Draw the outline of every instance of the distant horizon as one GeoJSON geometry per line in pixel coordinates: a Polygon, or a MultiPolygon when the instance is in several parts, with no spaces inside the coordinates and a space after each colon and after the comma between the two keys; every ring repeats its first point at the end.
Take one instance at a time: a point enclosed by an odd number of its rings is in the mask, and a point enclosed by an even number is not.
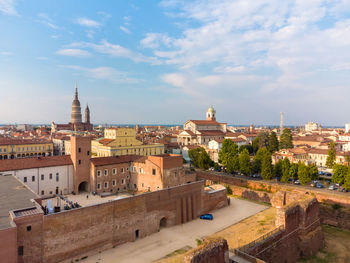
{"type": "Polygon", "coordinates": [[[0,104],[1,122],[12,123],[14,119],[19,123],[66,123],[70,118],[75,82],[77,82],[82,110],[89,104],[92,122],[105,123],[117,122],[122,123],[182,123],[190,118],[203,119],[209,106],[214,105],[219,120],[228,120],[235,125],[242,123],[261,125],[268,123],[278,126],[281,110],[285,115],[285,122],[289,125],[300,126],[311,120],[331,126],[339,126],[349,122],[350,102],[349,74],[350,68],[350,1],[291,1],[222,0],[194,1],[171,0],[127,1],[82,1],[9,0],[0,2],[1,41],[0,46],[0,88],[2,99],[0,104]]]}

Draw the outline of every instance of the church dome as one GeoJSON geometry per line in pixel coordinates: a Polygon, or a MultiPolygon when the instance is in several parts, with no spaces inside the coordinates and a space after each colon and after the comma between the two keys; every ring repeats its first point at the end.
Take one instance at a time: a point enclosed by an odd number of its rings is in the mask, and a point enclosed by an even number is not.
{"type": "Polygon", "coordinates": [[[207,111],[208,112],[215,112],[215,111],[212,105],[211,104],[207,111]]]}

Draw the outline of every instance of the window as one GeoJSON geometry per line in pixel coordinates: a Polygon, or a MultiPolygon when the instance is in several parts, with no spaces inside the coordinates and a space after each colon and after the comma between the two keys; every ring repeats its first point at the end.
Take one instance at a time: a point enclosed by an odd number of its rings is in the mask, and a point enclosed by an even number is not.
{"type": "Polygon", "coordinates": [[[106,168],[104,171],[104,175],[107,176],[108,174],[108,170],[106,168]]]}
{"type": "Polygon", "coordinates": [[[59,173],[56,173],[56,182],[59,182],[59,173]]]}
{"type": "Polygon", "coordinates": [[[126,178],[129,179],[130,176],[128,174],[126,178]]]}
{"type": "Polygon", "coordinates": [[[101,171],[99,169],[97,172],[97,176],[101,176],[101,171]]]}
{"type": "Polygon", "coordinates": [[[51,181],[52,177],[52,173],[49,174],[49,178],[51,181]]]}
{"type": "Polygon", "coordinates": [[[108,188],[108,182],[104,182],[104,188],[108,188]]]}
{"type": "Polygon", "coordinates": [[[141,186],[144,187],[144,183],[142,183],[141,186]]]}
{"type": "Polygon", "coordinates": [[[44,190],[42,190],[41,193],[41,195],[44,195],[44,190]]]}
{"type": "Polygon", "coordinates": [[[27,232],[30,232],[31,230],[31,226],[29,226],[31,225],[27,226],[27,232]]]}
{"type": "Polygon", "coordinates": [[[129,167],[128,168],[127,166],[126,171],[129,171],[129,167]]]}
{"type": "Polygon", "coordinates": [[[79,154],[81,152],[81,148],[79,146],[78,150],[79,154]]]}
{"type": "Polygon", "coordinates": [[[50,195],[54,192],[50,191],[50,195]]]}
{"type": "Polygon", "coordinates": [[[87,151],[87,155],[89,156],[90,155],[90,151],[87,151]]]}
{"type": "Polygon", "coordinates": [[[41,150],[41,146],[39,146],[39,150],[41,150]]]}
{"type": "Polygon", "coordinates": [[[23,246],[19,246],[18,249],[18,256],[23,256],[23,246]]]}
{"type": "Polygon", "coordinates": [[[32,176],[32,182],[36,181],[35,180],[35,176],[32,176]]]}
{"type": "Polygon", "coordinates": [[[124,168],[121,168],[121,173],[124,173],[124,168]]]}
{"type": "Polygon", "coordinates": [[[43,150],[45,150],[45,146],[43,146],[43,150]]]}
{"type": "Polygon", "coordinates": [[[134,165],[133,170],[133,172],[136,172],[136,167],[134,165]]]}
{"type": "Polygon", "coordinates": [[[113,168],[112,172],[114,175],[117,174],[117,169],[115,168],[113,168]]]}
{"type": "Polygon", "coordinates": [[[23,180],[25,184],[27,181],[27,177],[24,177],[23,180]]]}
{"type": "Polygon", "coordinates": [[[121,183],[124,184],[125,184],[125,179],[122,179],[121,183]]]}
{"type": "Polygon", "coordinates": [[[81,160],[78,161],[79,165],[81,164],[81,160]]]}
{"type": "Polygon", "coordinates": [[[116,184],[116,180],[113,180],[112,182],[112,186],[115,186],[116,184]]]}
{"type": "Polygon", "coordinates": [[[137,187],[137,185],[135,183],[134,186],[135,190],[137,187]]]}
{"type": "Polygon", "coordinates": [[[101,189],[101,184],[99,182],[97,185],[97,189],[101,189]]]}
{"type": "Polygon", "coordinates": [[[41,174],[41,180],[44,180],[44,174],[41,174]]]}
{"type": "Polygon", "coordinates": [[[156,175],[156,169],[153,168],[152,171],[152,175],[156,175]]]}

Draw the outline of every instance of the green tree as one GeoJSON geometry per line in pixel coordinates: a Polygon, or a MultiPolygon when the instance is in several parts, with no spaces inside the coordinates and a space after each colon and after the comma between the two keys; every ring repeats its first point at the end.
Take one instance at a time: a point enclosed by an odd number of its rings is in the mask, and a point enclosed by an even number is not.
{"type": "Polygon", "coordinates": [[[333,169],[332,182],[336,183],[343,184],[347,175],[349,171],[349,168],[347,166],[338,164],[335,164],[333,167],[333,169]]]}
{"type": "Polygon", "coordinates": [[[253,152],[255,155],[259,149],[259,137],[257,137],[253,140],[252,144],[253,152]]]}
{"type": "Polygon", "coordinates": [[[263,159],[263,158],[268,152],[268,151],[265,147],[263,148],[259,148],[254,159],[253,166],[253,172],[258,173],[262,172],[261,171],[261,167],[263,159]]]}
{"type": "Polygon", "coordinates": [[[318,169],[316,165],[315,164],[311,164],[308,168],[309,176],[311,179],[312,180],[317,180],[319,176],[318,171],[318,169]]]}
{"type": "Polygon", "coordinates": [[[243,150],[247,149],[249,153],[249,154],[253,154],[254,153],[253,148],[254,147],[250,144],[245,144],[247,145],[241,145],[239,148],[239,152],[240,154],[243,150]]]}
{"type": "Polygon", "coordinates": [[[282,164],[282,174],[281,181],[284,182],[289,182],[290,174],[290,162],[288,158],[284,158],[282,164]]]}
{"type": "Polygon", "coordinates": [[[207,153],[204,148],[200,147],[198,148],[197,148],[189,150],[189,156],[193,165],[198,168],[207,169],[211,166],[213,162],[212,161],[207,153]]]}
{"type": "Polygon", "coordinates": [[[350,169],[348,169],[348,171],[345,177],[345,178],[343,186],[345,189],[350,190],[350,169]]]}
{"type": "Polygon", "coordinates": [[[291,129],[287,128],[285,129],[284,129],[280,137],[279,148],[282,149],[286,149],[293,148],[293,141],[291,129]]]}
{"type": "Polygon", "coordinates": [[[289,177],[293,178],[294,180],[298,179],[298,171],[299,165],[296,163],[292,163],[290,166],[289,173],[289,177]]]}
{"type": "Polygon", "coordinates": [[[348,155],[346,155],[345,158],[345,162],[347,166],[350,166],[350,156],[348,155]]]}
{"type": "Polygon", "coordinates": [[[269,137],[268,146],[268,150],[272,153],[276,152],[277,150],[278,152],[279,147],[279,143],[277,138],[277,134],[276,133],[272,131],[269,137]]]}
{"type": "Polygon", "coordinates": [[[275,163],[274,170],[274,175],[277,177],[281,177],[282,175],[282,164],[283,162],[280,158],[276,164],[275,163]]]}
{"type": "Polygon", "coordinates": [[[225,166],[228,173],[232,173],[237,170],[239,169],[238,149],[238,146],[233,141],[229,139],[225,139],[222,144],[221,150],[219,152],[219,157],[223,166],[225,166]]]}
{"type": "Polygon", "coordinates": [[[309,175],[308,167],[303,163],[300,163],[298,169],[298,178],[300,182],[300,184],[305,185],[309,182],[311,181],[311,179],[309,175]]]}
{"type": "Polygon", "coordinates": [[[261,165],[261,175],[264,180],[269,180],[271,179],[273,175],[273,171],[271,155],[269,151],[266,150],[266,152],[263,157],[263,159],[261,165]]]}
{"type": "Polygon", "coordinates": [[[329,168],[333,168],[334,165],[336,160],[336,151],[335,146],[336,146],[334,142],[332,141],[329,146],[330,146],[328,151],[328,155],[326,161],[326,166],[329,168]]]}
{"type": "Polygon", "coordinates": [[[242,173],[247,176],[247,175],[251,174],[252,170],[249,153],[247,149],[245,149],[240,153],[239,158],[239,165],[241,173],[242,173]]]}
{"type": "Polygon", "coordinates": [[[268,147],[269,137],[269,136],[268,132],[261,132],[258,134],[259,142],[259,148],[268,147]]]}

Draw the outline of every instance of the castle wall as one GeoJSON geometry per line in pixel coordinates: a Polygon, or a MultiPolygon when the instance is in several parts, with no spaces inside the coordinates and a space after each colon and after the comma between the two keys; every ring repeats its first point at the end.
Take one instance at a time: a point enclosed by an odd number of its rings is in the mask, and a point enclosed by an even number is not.
{"type": "Polygon", "coordinates": [[[0,231],[0,258],[2,262],[13,263],[17,263],[17,231],[16,227],[10,227],[12,228],[2,229],[0,231]]]}

